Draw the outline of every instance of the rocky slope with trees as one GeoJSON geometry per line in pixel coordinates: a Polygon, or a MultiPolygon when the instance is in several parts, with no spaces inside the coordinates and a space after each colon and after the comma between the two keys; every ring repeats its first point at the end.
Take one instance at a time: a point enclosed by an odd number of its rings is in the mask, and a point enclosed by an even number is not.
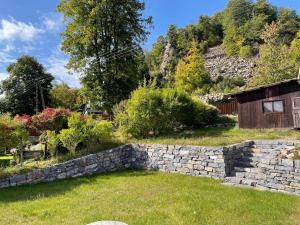
{"type": "MultiPolygon", "coordinates": [[[[196,91],[199,93],[205,92],[210,93],[221,92],[221,93],[233,91],[245,86],[255,86],[291,78],[296,76],[299,65],[300,46],[299,41],[300,34],[296,35],[300,28],[300,18],[296,11],[288,8],[279,8],[271,4],[266,0],[230,0],[224,10],[211,16],[200,16],[197,24],[191,24],[183,28],[178,28],[174,25],[170,25],[167,35],[159,37],[154,44],[152,49],[147,55],[147,60],[149,67],[151,77],[162,82],[162,85],[172,86],[176,86],[176,75],[179,63],[189,54],[193,42],[196,42],[198,50],[205,60],[203,62],[205,69],[211,75],[211,83],[209,89],[196,91]]],[[[205,74],[205,72],[198,72],[198,74],[205,74]]]]}

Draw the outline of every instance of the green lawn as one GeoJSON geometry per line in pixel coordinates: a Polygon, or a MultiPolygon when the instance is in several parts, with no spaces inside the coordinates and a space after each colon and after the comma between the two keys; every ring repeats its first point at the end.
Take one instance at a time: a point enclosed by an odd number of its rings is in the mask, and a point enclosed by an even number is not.
{"type": "Polygon", "coordinates": [[[275,193],[229,187],[221,185],[219,181],[203,178],[147,171],[125,171],[101,175],[80,178],[30,186],[26,186],[0,190],[0,224],[24,225],[31,224],[40,225],[47,224],[82,225],[99,220],[119,220],[132,225],[223,225],[293,225],[300,224],[300,197],[275,193]]]}
{"type": "Polygon", "coordinates": [[[128,139],[124,141],[131,143],[145,143],[168,144],[188,145],[209,146],[222,146],[242,142],[246,140],[271,139],[300,140],[300,131],[296,130],[288,129],[240,129],[236,127],[232,127],[228,128],[208,128],[196,130],[188,132],[189,131],[176,134],[163,136],[162,137],[142,139],[128,139]]]}

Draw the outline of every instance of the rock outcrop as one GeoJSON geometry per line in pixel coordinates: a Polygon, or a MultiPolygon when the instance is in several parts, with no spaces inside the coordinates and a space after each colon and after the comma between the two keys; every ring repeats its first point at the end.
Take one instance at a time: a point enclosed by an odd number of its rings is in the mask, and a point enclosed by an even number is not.
{"type": "Polygon", "coordinates": [[[218,46],[210,48],[209,48],[207,53],[204,55],[205,61],[205,66],[207,70],[211,75],[212,78],[215,78],[219,76],[228,76],[232,77],[239,76],[243,76],[246,81],[247,81],[252,77],[253,73],[253,69],[255,65],[254,60],[255,62],[255,58],[253,58],[247,59],[235,56],[226,56],[225,52],[224,51],[221,47],[222,46],[218,46]]]}

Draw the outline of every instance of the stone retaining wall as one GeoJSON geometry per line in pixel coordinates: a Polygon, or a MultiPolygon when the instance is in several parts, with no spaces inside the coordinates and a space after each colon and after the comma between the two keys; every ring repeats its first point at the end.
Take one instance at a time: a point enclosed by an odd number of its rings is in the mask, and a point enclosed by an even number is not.
{"type": "Polygon", "coordinates": [[[26,174],[18,175],[13,176],[9,178],[0,180],[0,188],[23,185],[24,184],[32,184],[36,183],[53,181],[55,180],[69,178],[98,173],[110,172],[123,169],[130,168],[131,164],[131,145],[126,145],[120,147],[87,156],[62,163],[53,165],[47,168],[34,170],[26,174]]]}
{"type": "Polygon", "coordinates": [[[233,169],[235,160],[240,156],[240,151],[247,150],[252,146],[252,142],[244,142],[244,143],[223,147],[210,147],[190,146],[168,145],[132,145],[133,149],[132,167],[137,168],[143,168],[157,170],[165,172],[186,174],[187,175],[202,176],[216,178],[224,178],[230,175],[233,169]]]}
{"type": "Polygon", "coordinates": [[[249,141],[244,143],[223,147],[210,147],[167,145],[137,145],[139,144],[126,145],[116,148],[51,166],[43,169],[39,169],[22,175],[16,175],[6,179],[0,180],[0,188],[43,182],[47,182],[55,180],[76,177],[91,174],[101,173],[131,168],[137,168],[157,170],[172,173],[179,173],[188,175],[209,177],[217,179],[223,179],[228,182],[235,181],[235,183],[243,184],[242,181],[249,179],[256,182],[253,186],[262,187],[273,190],[284,191],[300,194],[300,161],[276,158],[279,152],[286,146],[292,146],[296,143],[289,142],[271,141],[249,141]],[[260,148],[261,150],[259,157],[253,156],[251,152],[256,148],[260,148]],[[250,164],[242,167],[238,164],[240,164],[246,162],[250,164]]]}

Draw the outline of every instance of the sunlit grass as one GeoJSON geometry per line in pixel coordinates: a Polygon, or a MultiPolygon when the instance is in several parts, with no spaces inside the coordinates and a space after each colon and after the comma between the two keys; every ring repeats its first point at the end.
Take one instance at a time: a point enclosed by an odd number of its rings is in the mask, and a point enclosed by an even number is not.
{"type": "Polygon", "coordinates": [[[221,185],[219,181],[205,178],[166,174],[148,171],[125,171],[105,175],[93,176],[42,184],[0,190],[0,224],[29,225],[44,225],[63,224],[82,225],[100,220],[118,220],[132,225],[208,225],[298,225],[300,220],[300,198],[295,196],[245,189],[234,188],[221,185]]]}
{"type": "Polygon", "coordinates": [[[261,139],[270,140],[275,139],[296,140],[300,140],[300,132],[296,130],[288,129],[240,129],[236,127],[231,127],[229,128],[208,128],[196,130],[188,132],[184,132],[165,136],[157,137],[142,139],[127,139],[126,142],[131,143],[145,143],[168,144],[189,145],[208,146],[222,146],[242,142],[246,140],[263,140],[261,139]]]}

